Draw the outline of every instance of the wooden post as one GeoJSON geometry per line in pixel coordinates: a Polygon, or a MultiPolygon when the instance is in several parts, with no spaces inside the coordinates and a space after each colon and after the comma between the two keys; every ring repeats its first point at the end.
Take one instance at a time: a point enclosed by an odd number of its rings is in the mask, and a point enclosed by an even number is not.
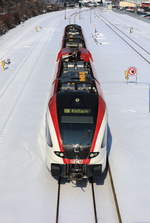
{"type": "Polygon", "coordinates": [[[129,80],[128,71],[125,71],[125,77],[127,85],[128,83],[128,78],[129,80]]]}
{"type": "Polygon", "coordinates": [[[65,12],[64,18],[66,21],[66,10],[67,6],[66,2],[64,2],[65,12]]]}
{"type": "Polygon", "coordinates": [[[5,60],[1,60],[0,63],[2,70],[3,71],[5,71],[5,60]]]}

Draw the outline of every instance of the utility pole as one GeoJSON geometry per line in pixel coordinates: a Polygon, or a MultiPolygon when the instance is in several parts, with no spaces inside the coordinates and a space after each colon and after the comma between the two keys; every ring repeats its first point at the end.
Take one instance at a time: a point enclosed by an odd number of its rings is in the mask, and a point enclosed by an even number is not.
{"type": "Polygon", "coordinates": [[[80,12],[82,6],[80,1],[79,4],[79,21],[80,19],[80,12]]]}
{"type": "Polygon", "coordinates": [[[64,2],[65,12],[64,18],[66,21],[66,10],[67,6],[66,2],[64,2]]]}

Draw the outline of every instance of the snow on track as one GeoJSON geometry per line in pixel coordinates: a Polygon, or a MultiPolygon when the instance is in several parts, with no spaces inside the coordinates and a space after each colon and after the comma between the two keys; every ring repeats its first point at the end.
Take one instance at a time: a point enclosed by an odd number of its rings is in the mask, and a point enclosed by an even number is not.
{"type": "Polygon", "coordinates": [[[112,192],[111,185],[109,178],[109,175],[107,175],[105,182],[99,181],[99,183],[95,184],[94,182],[93,186],[94,190],[95,208],[94,206],[93,199],[92,186],[91,182],[86,184],[86,180],[84,185],[84,183],[83,182],[77,186],[70,183],[61,184],[60,187],[60,193],[59,212],[58,223],[62,223],[71,221],[73,222],[77,222],[98,223],[102,222],[104,223],[108,223],[111,218],[111,223],[116,223],[118,222],[118,218],[116,209],[112,192]],[[95,214],[96,211],[96,216],[95,214]]]}
{"type": "Polygon", "coordinates": [[[70,222],[68,221],[79,222],[85,222],[89,223],[92,222],[94,223],[95,221],[93,206],[92,194],[91,190],[91,186],[89,183],[86,187],[80,188],[82,187],[77,187],[74,185],[70,183],[62,185],[61,184],[60,200],[59,219],[58,223],[70,222]]]}
{"type": "Polygon", "coordinates": [[[96,201],[97,212],[97,216],[99,220],[98,222],[101,223],[101,222],[106,223],[110,221],[111,218],[111,223],[119,223],[116,206],[115,203],[113,194],[112,187],[110,180],[109,174],[108,173],[103,185],[100,181],[100,184],[94,185],[96,201]]]}

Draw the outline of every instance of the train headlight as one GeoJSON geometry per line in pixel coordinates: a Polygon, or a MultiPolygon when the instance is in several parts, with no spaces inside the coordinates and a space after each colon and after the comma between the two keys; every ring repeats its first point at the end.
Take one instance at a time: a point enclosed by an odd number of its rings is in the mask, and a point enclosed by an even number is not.
{"type": "Polygon", "coordinates": [[[63,152],[55,151],[54,153],[59,157],[64,158],[64,153],[63,152]]]}
{"type": "Polygon", "coordinates": [[[89,154],[89,158],[94,158],[99,155],[99,152],[92,152],[89,154]]]}

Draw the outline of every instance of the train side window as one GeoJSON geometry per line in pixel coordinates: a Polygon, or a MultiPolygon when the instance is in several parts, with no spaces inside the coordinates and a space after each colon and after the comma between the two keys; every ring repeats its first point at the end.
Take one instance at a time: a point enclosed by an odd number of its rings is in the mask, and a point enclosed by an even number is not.
{"type": "Polygon", "coordinates": [[[48,125],[46,128],[46,137],[48,146],[51,147],[53,146],[50,134],[50,132],[48,128],[48,125]]]}
{"type": "Polygon", "coordinates": [[[105,148],[107,144],[107,128],[106,126],[104,133],[102,141],[101,148],[105,148]]]}

